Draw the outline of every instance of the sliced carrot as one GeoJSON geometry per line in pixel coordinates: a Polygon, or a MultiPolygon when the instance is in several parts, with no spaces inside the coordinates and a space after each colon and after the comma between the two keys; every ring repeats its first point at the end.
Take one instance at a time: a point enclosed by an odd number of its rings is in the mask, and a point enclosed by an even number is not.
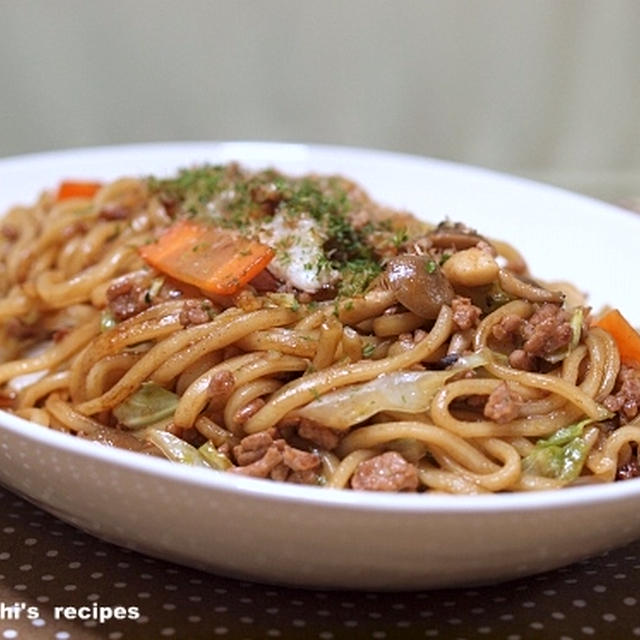
{"type": "Polygon", "coordinates": [[[71,198],[92,198],[101,187],[102,183],[97,182],[69,180],[65,180],[60,183],[57,195],[57,200],[60,201],[71,198]]]}
{"type": "Polygon", "coordinates": [[[640,368],[640,335],[617,309],[612,309],[606,313],[596,321],[595,325],[610,333],[617,345],[620,355],[622,361],[626,364],[633,367],[640,368]]]}
{"type": "Polygon", "coordinates": [[[139,250],[141,256],[149,264],[158,270],[178,280],[195,286],[210,293],[225,295],[233,294],[257,275],[266,267],[273,257],[274,253],[272,249],[256,241],[243,237],[236,233],[194,221],[181,220],[172,225],[154,243],[142,246],[139,250]]]}

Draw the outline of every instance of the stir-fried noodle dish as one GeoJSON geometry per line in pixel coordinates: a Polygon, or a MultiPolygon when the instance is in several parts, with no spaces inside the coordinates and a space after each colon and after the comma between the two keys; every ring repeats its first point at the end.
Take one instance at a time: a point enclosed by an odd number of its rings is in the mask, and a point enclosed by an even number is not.
{"type": "Polygon", "coordinates": [[[15,206],[0,221],[0,400],[3,410],[74,436],[215,471],[295,483],[370,491],[476,493],[534,490],[621,480],[640,475],[640,336],[618,309],[592,310],[579,290],[569,284],[535,281],[521,255],[510,245],[453,220],[432,224],[373,202],[360,186],[343,177],[314,175],[292,177],[272,169],[253,171],[231,164],[184,169],[172,177],[123,178],[107,184],[68,180],[41,195],[32,206],[15,206]]]}

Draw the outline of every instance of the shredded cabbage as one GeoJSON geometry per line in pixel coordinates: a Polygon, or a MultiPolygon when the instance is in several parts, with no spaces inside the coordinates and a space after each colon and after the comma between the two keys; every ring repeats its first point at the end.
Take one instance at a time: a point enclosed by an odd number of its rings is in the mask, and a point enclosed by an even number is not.
{"type": "Polygon", "coordinates": [[[593,422],[591,418],[559,429],[548,438],[538,440],[533,451],[523,459],[523,468],[525,472],[534,472],[545,477],[556,478],[565,482],[570,482],[574,480],[580,475],[589,450],[589,443],[583,435],[584,427],[593,422]]]}
{"type": "Polygon", "coordinates": [[[220,453],[210,441],[197,448],[178,437],[166,431],[150,428],[145,431],[144,438],[158,447],[167,458],[175,462],[217,470],[224,470],[232,466],[231,462],[224,454],[220,453]]]}
{"type": "Polygon", "coordinates": [[[382,411],[398,411],[408,413],[419,413],[428,410],[434,396],[447,380],[462,370],[478,367],[487,363],[487,355],[483,352],[459,358],[453,368],[443,371],[398,371],[382,374],[372,380],[365,383],[350,385],[325,394],[296,411],[295,415],[318,422],[327,427],[340,430],[344,430],[382,411]]]}
{"type": "Polygon", "coordinates": [[[152,424],[172,415],[178,404],[178,396],[174,393],[153,382],[145,382],[138,390],[113,410],[113,414],[121,424],[131,429],[138,429],[152,424]]]}

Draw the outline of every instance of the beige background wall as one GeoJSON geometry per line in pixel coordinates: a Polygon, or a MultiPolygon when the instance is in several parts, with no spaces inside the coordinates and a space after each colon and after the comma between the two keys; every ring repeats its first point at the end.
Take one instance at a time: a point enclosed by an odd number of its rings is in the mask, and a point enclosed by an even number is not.
{"type": "Polygon", "coordinates": [[[158,140],[239,139],[310,141],[375,147],[417,153],[528,175],[592,193],[640,190],[640,3],[633,0],[313,0],[182,0],[0,0],[0,156],[75,146],[158,140]]]}

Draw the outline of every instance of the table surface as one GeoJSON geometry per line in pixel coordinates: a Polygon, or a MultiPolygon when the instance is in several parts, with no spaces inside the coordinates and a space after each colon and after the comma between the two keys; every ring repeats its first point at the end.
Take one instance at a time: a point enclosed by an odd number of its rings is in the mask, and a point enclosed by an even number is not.
{"type": "Polygon", "coordinates": [[[500,638],[505,640],[603,638],[621,639],[640,637],[640,541],[574,565],[526,579],[484,587],[401,593],[381,593],[301,590],[231,580],[147,557],[99,540],[63,522],[5,489],[0,488],[0,638],[72,640],[169,638],[191,640],[208,638],[253,639],[273,638],[310,640],[421,638],[463,639],[500,638]]]}
{"type": "MultiPolygon", "coordinates": [[[[171,638],[181,640],[221,638],[255,640],[272,638],[313,640],[423,638],[467,640],[497,638],[504,640],[576,640],[584,638],[628,639],[640,636],[640,541],[555,571],[502,584],[481,587],[402,593],[387,593],[303,590],[232,580],[159,560],[101,541],[69,525],[0,486],[0,639],[51,640],[137,640],[171,638]]],[[[634,199],[623,203],[631,209],[640,209],[640,201],[634,199]]]]}

